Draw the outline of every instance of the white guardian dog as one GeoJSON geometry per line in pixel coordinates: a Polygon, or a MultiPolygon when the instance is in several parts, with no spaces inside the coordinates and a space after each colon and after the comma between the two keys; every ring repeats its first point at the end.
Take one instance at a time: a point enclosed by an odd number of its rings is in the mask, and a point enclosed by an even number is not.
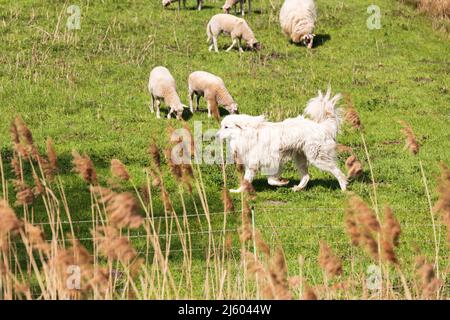
{"type": "MultiPolygon", "coordinates": [[[[304,189],[310,179],[308,172],[309,164],[329,173],[336,177],[342,190],[346,190],[347,184],[346,177],[337,166],[336,159],[336,139],[341,121],[340,112],[335,107],[341,97],[340,93],[331,98],[331,89],[329,88],[324,96],[320,90],[317,96],[309,101],[303,115],[293,118],[289,118],[281,122],[267,122],[264,116],[234,115],[227,116],[222,120],[220,129],[217,135],[220,139],[228,139],[230,150],[238,163],[243,165],[245,169],[244,179],[251,184],[258,170],[268,176],[268,184],[274,186],[285,186],[289,181],[280,179],[282,164],[289,159],[293,159],[297,167],[301,177],[300,183],[292,189],[298,191],[304,189]]],[[[238,188],[229,192],[240,192],[244,191],[244,184],[238,188]]]]}

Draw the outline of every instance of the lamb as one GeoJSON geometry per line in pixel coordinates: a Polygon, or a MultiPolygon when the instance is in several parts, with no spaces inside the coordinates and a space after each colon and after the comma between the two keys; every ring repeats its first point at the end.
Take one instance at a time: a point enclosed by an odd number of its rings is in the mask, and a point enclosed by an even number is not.
{"type": "Polygon", "coordinates": [[[210,43],[209,52],[214,48],[216,53],[218,51],[217,40],[218,36],[222,33],[226,33],[231,35],[232,41],[232,45],[225,51],[229,52],[237,43],[241,53],[242,51],[241,42],[242,38],[247,44],[247,48],[256,50],[260,50],[260,45],[255,37],[253,32],[245,20],[231,15],[225,14],[215,14],[210,20],[207,26],[207,33],[208,39],[206,41],[210,43]]]}
{"type": "Polygon", "coordinates": [[[314,0],[285,0],[281,9],[279,17],[281,26],[284,33],[295,43],[302,43],[309,48],[312,48],[313,42],[315,35],[313,32],[315,27],[316,15],[316,6],[314,0]]]}
{"type": "Polygon", "coordinates": [[[233,114],[238,111],[238,105],[236,104],[226,88],[223,80],[219,77],[204,71],[195,71],[189,75],[188,81],[189,89],[189,100],[191,113],[194,113],[193,104],[193,98],[196,94],[197,101],[196,108],[197,112],[199,109],[199,101],[201,96],[204,96],[207,102],[208,113],[208,117],[211,117],[211,112],[218,112],[218,105],[224,106],[227,111],[233,114]]]}
{"type": "Polygon", "coordinates": [[[160,108],[161,100],[164,100],[165,104],[169,106],[170,110],[166,118],[171,118],[172,113],[176,112],[176,118],[181,119],[182,114],[185,107],[187,108],[187,106],[183,105],[177,93],[175,80],[168,69],[161,66],[153,68],[150,74],[148,87],[151,97],[150,110],[153,114],[154,112],[155,101],[156,103],[156,109],[157,107],[156,117],[160,119],[160,108]]]}
{"type": "Polygon", "coordinates": [[[240,3],[240,11],[242,16],[244,16],[245,12],[244,7],[244,2],[248,1],[248,12],[250,15],[251,11],[251,0],[226,0],[224,5],[222,8],[224,12],[224,13],[229,14],[231,7],[235,6],[234,7],[234,11],[236,15],[236,12],[237,4],[240,3]]]}
{"type": "MultiPolygon", "coordinates": [[[[181,0],[162,0],[162,4],[164,7],[168,7],[171,3],[176,2],[178,2],[178,8],[180,11],[181,7],[181,0]]],[[[197,0],[197,9],[200,11],[202,8],[203,0],[197,0]]],[[[183,0],[183,7],[186,8],[186,0],[183,0]]]]}

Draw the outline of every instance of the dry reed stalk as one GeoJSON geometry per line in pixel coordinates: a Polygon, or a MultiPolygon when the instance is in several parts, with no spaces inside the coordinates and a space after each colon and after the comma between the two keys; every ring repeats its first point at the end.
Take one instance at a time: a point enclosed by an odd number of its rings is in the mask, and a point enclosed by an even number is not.
{"type": "Polygon", "coordinates": [[[74,166],[74,171],[77,172],[84,181],[90,184],[97,184],[98,181],[96,171],[94,165],[92,161],[86,153],[82,156],[75,150],[72,151],[73,160],[72,162],[74,166]]]}

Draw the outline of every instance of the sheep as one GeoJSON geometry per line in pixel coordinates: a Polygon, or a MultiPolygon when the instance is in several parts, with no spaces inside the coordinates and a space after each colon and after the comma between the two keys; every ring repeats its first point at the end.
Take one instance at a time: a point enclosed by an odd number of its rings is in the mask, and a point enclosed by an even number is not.
{"type": "Polygon", "coordinates": [[[232,97],[227,90],[223,81],[220,77],[204,71],[195,71],[189,75],[188,79],[189,93],[189,103],[191,112],[194,113],[193,104],[193,98],[196,94],[196,110],[199,111],[199,102],[201,95],[207,100],[208,117],[211,117],[211,112],[218,112],[218,105],[224,106],[227,111],[232,114],[238,112],[238,106],[234,101],[232,97]]]}
{"type": "Polygon", "coordinates": [[[235,6],[234,7],[234,11],[236,15],[236,12],[237,4],[240,3],[240,10],[242,16],[246,15],[245,14],[244,6],[244,2],[248,1],[248,12],[250,15],[251,11],[251,0],[226,0],[224,5],[222,8],[224,12],[224,13],[229,14],[231,7],[235,6]]]}
{"type": "Polygon", "coordinates": [[[251,49],[260,50],[260,45],[255,37],[253,32],[245,20],[231,15],[225,14],[215,14],[210,20],[207,26],[207,42],[210,43],[209,52],[214,48],[216,53],[218,51],[217,40],[218,36],[222,33],[226,33],[231,35],[232,41],[232,45],[225,51],[229,52],[237,43],[240,52],[244,52],[241,46],[241,39],[245,40],[247,44],[247,48],[251,49]]]}
{"type": "Polygon", "coordinates": [[[295,43],[304,43],[308,48],[312,48],[313,42],[315,35],[313,32],[315,27],[316,15],[316,6],[314,0],[285,0],[280,11],[280,15],[279,15],[281,27],[284,33],[295,43]]]}
{"type": "MultiPolygon", "coordinates": [[[[171,3],[176,2],[178,2],[178,8],[180,11],[181,7],[181,0],[162,0],[162,4],[164,7],[168,7],[171,3]]],[[[197,0],[197,9],[200,11],[202,8],[203,0],[197,0]]],[[[183,7],[186,8],[186,0],[183,0],[183,7]]]]}
{"type": "Polygon", "coordinates": [[[188,106],[183,105],[177,93],[175,80],[168,69],[160,66],[153,68],[150,74],[148,88],[151,96],[151,100],[149,108],[152,113],[154,112],[155,101],[157,110],[156,116],[159,120],[160,116],[160,108],[161,100],[164,100],[164,103],[170,107],[170,110],[167,116],[170,120],[172,113],[176,112],[176,118],[180,120],[184,109],[188,106]]]}

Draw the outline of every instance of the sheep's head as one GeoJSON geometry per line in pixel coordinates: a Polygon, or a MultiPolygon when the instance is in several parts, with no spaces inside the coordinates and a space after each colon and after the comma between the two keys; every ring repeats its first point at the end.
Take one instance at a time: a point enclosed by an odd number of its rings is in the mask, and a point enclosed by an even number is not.
{"type": "Polygon", "coordinates": [[[301,40],[304,44],[306,46],[310,49],[312,48],[313,44],[313,40],[315,36],[315,34],[305,34],[301,39],[301,40]]]}
{"type": "Polygon", "coordinates": [[[234,101],[233,103],[226,107],[227,111],[231,114],[234,114],[238,112],[238,106],[234,101]]]}
{"type": "Polygon", "coordinates": [[[229,4],[225,4],[222,8],[224,13],[227,14],[229,14],[231,7],[229,4]]]}
{"type": "Polygon", "coordinates": [[[261,44],[255,39],[250,41],[247,44],[247,48],[250,50],[254,50],[259,51],[261,48],[261,44]]]}
{"type": "Polygon", "coordinates": [[[162,4],[164,7],[168,7],[171,3],[175,1],[176,0],[162,0],[162,4]]]}

